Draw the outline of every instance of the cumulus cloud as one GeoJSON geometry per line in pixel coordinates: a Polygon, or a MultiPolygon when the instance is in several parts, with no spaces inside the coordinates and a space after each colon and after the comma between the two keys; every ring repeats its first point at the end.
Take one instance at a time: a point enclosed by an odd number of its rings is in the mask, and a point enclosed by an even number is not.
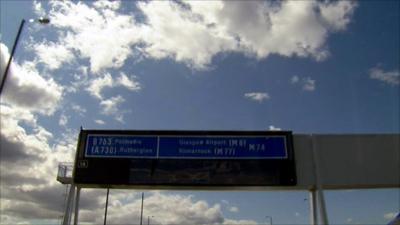
{"type": "Polygon", "coordinates": [[[298,83],[300,80],[300,78],[296,75],[291,78],[291,83],[294,84],[298,83]]]}
{"type": "Polygon", "coordinates": [[[252,92],[250,93],[245,93],[244,96],[249,99],[253,101],[257,101],[261,103],[262,102],[266,100],[270,99],[270,97],[268,93],[262,92],[252,92]]]}
{"type": "Polygon", "coordinates": [[[330,33],[345,30],[350,22],[357,4],[351,1],[322,2],[318,1],[288,1],[276,2],[254,1],[189,1],[182,3],[171,1],[160,1],[136,2],[137,6],[143,16],[143,21],[136,21],[132,15],[120,12],[120,2],[111,2],[103,1],[92,3],[81,3],[53,1],[51,5],[50,15],[53,26],[64,31],[64,35],[59,37],[59,44],[77,52],[79,57],[89,59],[91,72],[98,73],[107,68],[120,68],[129,57],[145,57],[155,59],[171,58],[178,62],[182,62],[195,69],[207,69],[212,63],[212,58],[221,53],[234,52],[239,52],[258,59],[263,59],[273,54],[289,57],[311,57],[318,61],[323,60],[330,55],[326,41],[330,33]]]}
{"type": "Polygon", "coordinates": [[[112,97],[112,98],[101,101],[101,103],[100,103],[103,108],[103,113],[106,115],[110,115],[116,112],[117,110],[116,108],[118,104],[119,104],[125,101],[125,100],[122,96],[118,95],[119,96],[112,97]]]}
{"type": "Polygon", "coordinates": [[[123,117],[124,113],[123,111],[119,109],[119,105],[124,102],[125,102],[125,100],[122,96],[118,95],[119,96],[112,97],[108,99],[103,100],[102,99],[100,103],[101,109],[101,113],[105,115],[110,115],[114,116],[115,119],[120,122],[123,122],[123,117]]]}
{"type": "Polygon", "coordinates": [[[351,20],[351,16],[354,12],[356,5],[355,1],[338,1],[334,2],[324,2],[319,5],[320,13],[321,17],[325,20],[330,27],[332,29],[337,30],[341,30],[345,29],[348,24],[349,24],[351,20]]]}
{"type": "Polygon", "coordinates": [[[87,87],[87,91],[93,96],[99,99],[103,99],[101,92],[104,88],[109,87],[117,87],[119,86],[127,88],[128,90],[135,91],[139,91],[141,88],[140,83],[133,79],[134,78],[129,78],[125,73],[121,72],[119,77],[118,77],[115,82],[110,73],[105,74],[101,77],[94,79],[90,81],[90,85],[87,87]]]}
{"type": "Polygon", "coordinates": [[[369,70],[369,77],[372,79],[378,80],[382,82],[386,83],[393,86],[396,86],[400,84],[400,73],[398,70],[386,71],[385,71],[378,67],[374,67],[369,70]]]}
{"type": "Polygon", "coordinates": [[[277,127],[273,126],[275,125],[271,125],[267,128],[271,131],[278,131],[283,130],[281,128],[277,127]]]}
{"type": "Polygon", "coordinates": [[[102,99],[101,92],[103,88],[108,87],[112,87],[113,83],[113,80],[110,74],[108,73],[102,77],[92,80],[87,90],[92,95],[99,99],[102,99]]]}
{"type": "MultiPolygon", "coordinates": [[[[141,31],[142,38],[141,41],[145,43],[144,51],[146,56],[157,59],[168,58],[173,58],[178,62],[182,62],[196,69],[205,69],[211,62],[212,57],[220,52],[235,50],[238,47],[234,37],[221,30],[212,28],[199,19],[200,14],[195,14],[182,5],[171,1],[155,1],[153,2],[139,2],[138,7],[143,12],[147,19],[146,24],[141,31]]],[[[212,5],[213,2],[206,2],[212,5]]]]}
{"type": "Polygon", "coordinates": [[[33,9],[35,14],[39,16],[43,16],[45,15],[45,11],[42,6],[42,3],[35,0],[33,2],[33,9]]]}
{"type": "Polygon", "coordinates": [[[138,91],[141,89],[141,85],[140,84],[138,81],[134,80],[135,76],[133,78],[129,78],[125,73],[121,72],[119,77],[117,79],[115,87],[116,86],[121,86],[126,88],[132,91],[138,91]]]}
{"type": "Polygon", "coordinates": [[[77,52],[80,57],[89,59],[90,63],[90,68],[93,73],[97,73],[104,69],[111,68],[117,68],[121,67],[126,59],[133,54],[130,46],[137,42],[138,36],[137,27],[132,16],[117,13],[116,11],[118,8],[116,4],[101,2],[94,3],[96,7],[92,7],[81,2],[77,3],[62,1],[51,1],[51,6],[50,15],[53,26],[63,29],[68,32],[62,37],[62,42],[69,48],[77,52]]]}
{"type": "MultiPolygon", "coordinates": [[[[163,194],[156,192],[145,199],[145,206],[146,210],[143,214],[148,215],[158,215],[153,218],[154,224],[201,224],[219,224],[223,223],[224,219],[220,206],[217,204],[210,206],[207,202],[202,200],[196,201],[193,200],[192,196],[176,195],[163,194]],[[169,206],[174,205],[174,208],[169,206]]],[[[110,207],[110,212],[109,216],[110,220],[117,224],[124,224],[131,223],[131,221],[138,221],[140,214],[140,200],[139,198],[127,204],[122,203],[123,198],[118,199],[113,199],[113,207],[110,207]]]]}
{"type": "Polygon", "coordinates": [[[390,220],[394,218],[395,218],[396,214],[395,212],[388,212],[390,213],[386,213],[382,216],[387,220],[390,220]]]}
{"type": "MultiPolygon", "coordinates": [[[[40,75],[36,68],[34,63],[30,62],[26,62],[21,65],[14,63],[11,64],[8,74],[7,80],[2,94],[4,98],[1,99],[3,103],[12,104],[27,109],[44,114],[49,115],[53,114],[57,106],[62,99],[63,87],[57,83],[52,79],[46,79],[40,75]]],[[[0,42],[1,56],[0,60],[1,72],[3,75],[7,61],[5,60],[9,58],[8,48],[0,42]]]]}
{"type": "Polygon", "coordinates": [[[121,3],[120,1],[110,1],[104,0],[100,0],[95,2],[94,3],[93,5],[97,8],[104,9],[102,8],[107,8],[115,10],[119,8],[121,3]]]}
{"type": "Polygon", "coordinates": [[[305,79],[304,77],[303,84],[303,90],[308,91],[314,91],[316,87],[316,81],[310,78],[311,77],[306,77],[305,79]]]}
{"type": "Polygon", "coordinates": [[[61,44],[57,44],[53,42],[44,42],[40,43],[34,43],[36,44],[31,43],[30,46],[34,51],[40,62],[46,65],[49,69],[53,70],[55,69],[59,69],[62,64],[65,63],[71,63],[74,58],[74,56],[72,52],[65,45],[61,44]]]}
{"type": "Polygon", "coordinates": [[[59,125],[62,126],[66,126],[66,125],[68,122],[68,116],[64,114],[61,114],[59,120],[59,125]]]}
{"type": "Polygon", "coordinates": [[[104,125],[106,123],[102,120],[98,119],[99,120],[95,120],[95,123],[100,125],[104,125]]]}
{"type": "Polygon", "coordinates": [[[233,213],[239,212],[239,208],[234,206],[230,207],[229,210],[231,212],[235,212],[233,213]]]}
{"type": "Polygon", "coordinates": [[[2,189],[1,202],[2,221],[16,221],[20,222],[24,219],[50,218],[57,219],[62,209],[63,198],[61,194],[64,190],[61,185],[57,185],[55,179],[57,171],[57,162],[65,160],[72,160],[72,150],[76,144],[76,138],[72,139],[63,138],[63,141],[59,141],[54,147],[49,144],[54,140],[54,135],[39,124],[37,117],[32,111],[15,106],[1,104],[0,119],[1,126],[0,135],[0,145],[1,150],[0,165],[1,191],[2,189]]]}
{"type": "MultiPolygon", "coordinates": [[[[151,224],[170,224],[179,225],[196,224],[200,225],[219,224],[250,224],[258,224],[254,221],[250,220],[236,220],[225,218],[219,204],[211,205],[203,200],[194,200],[193,196],[189,195],[173,194],[168,194],[164,192],[155,191],[145,194],[143,218],[151,217],[151,224]]],[[[135,223],[140,220],[141,196],[136,192],[129,190],[111,190],[109,198],[108,220],[116,224],[130,224],[135,223]]],[[[80,218],[81,222],[100,224],[103,218],[94,215],[99,215],[104,212],[105,190],[92,190],[84,189],[80,195],[85,199],[81,199],[83,206],[81,207],[80,218]]]]}
{"type": "Polygon", "coordinates": [[[292,77],[290,81],[293,85],[297,85],[301,86],[304,91],[311,91],[309,92],[315,91],[316,87],[316,81],[313,79],[309,77],[304,77],[300,78],[300,77],[296,75],[292,77]]]}
{"type": "Polygon", "coordinates": [[[71,109],[75,112],[82,116],[87,112],[86,108],[83,107],[83,106],[73,103],[71,103],[71,109]]]}

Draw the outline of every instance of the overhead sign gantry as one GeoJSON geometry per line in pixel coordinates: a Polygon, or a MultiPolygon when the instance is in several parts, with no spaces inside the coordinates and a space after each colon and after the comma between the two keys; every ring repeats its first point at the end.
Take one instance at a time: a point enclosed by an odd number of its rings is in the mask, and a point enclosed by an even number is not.
{"type": "Polygon", "coordinates": [[[291,186],[296,185],[296,171],[293,150],[292,136],[291,132],[247,131],[128,131],[102,130],[82,130],[80,134],[74,172],[74,183],[81,186],[96,187],[135,187],[139,186],[147,188],[173,187],[244,186],[291,186]]]}

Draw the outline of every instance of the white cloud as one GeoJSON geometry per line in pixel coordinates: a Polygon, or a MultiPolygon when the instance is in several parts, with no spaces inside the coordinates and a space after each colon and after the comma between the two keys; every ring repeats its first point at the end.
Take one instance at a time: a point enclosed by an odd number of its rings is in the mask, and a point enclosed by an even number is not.
{"type": "Polygon", "coordinates": [[[109,87],[116,87],[121,86],[126,88],[129,90],[134,91],[138,91],[142,88],[141,87],[140,83],[132,78],[129,78],[125,73],[121,72],[119,77],[118,77],[115,82],[110,73],[105,74],[101,77],[94,79],[89,82],[90,83],[86,90],[93,96],[94,96],[99,99],[103,99],[101,92],[104,88],[109,87]]]}
{"type": "Polygon", "coordinates": [[[71,103],[71,109],[77,113],[82,116],[87,112],[86,108],[83,107],[83,106],[73,103],[71,103]]]}
{"type": "MultiPolygon", "coordinates": [[[[151,224],[174,224],[178,225],[197,224],[201,225],[216,224],[235,224],[239,225],[246,224],[258,224],[254,221],[250,220],[233,220],[224,217],[219,204],[209,205],[205,200],[194,200],[192,196],[177,194],[168,194],[156,191],[145,195],[144,204],[145,209],[142,217],[155,216],[151,218],[151,224]]],[[[109,198],[109,207],[108,216],[109,220],[116,224],[129,224],[140,219],[140,213],[141,199],[137,192],[116,190],[111,190],[109,198]]],[[[90,190],[89,192],[86,191],[80,194],[89,199],[101,199],[102,204],[98,204],[97,207],[92,207],[87,210],[82,210],[80,214],[80,220],[89,223],[93,223],[97,224],[102,222],[102,218],[94,216],[100,214],[104,211],[103,204],[105,193],[101,193],[90,190]]]]}
{"type": "Polygon", "coordinates": [[[2,189],[1,202],[1,218],[2,222],[7,221],[17,224],[28,219],[57,219],[62,211],[62,204],[63,198],[60,194],[66,190],[55,181],[57,164],[61,161],[72,161],[73,157],[73,150],[76,146],[76,134],[68,137],[67,132],[60,140],[56,140],[56,144],[52,146],[49,143],[53,142],[55,138],[53,134],[40,125],[34,112],[17,106],[12,106],[1,104],[0,119],[1,128],[0,131],[0,145],[1,150],[0,165],[1,191],[2,189]]]}
{"type": "MultiPolygon", "coordinates": [[[[3,92],[4,99],[2,98],[3,103],[11,104],[48,115],[53,114],[62,98],[63,91],[63,87],[56,83],[52,78],[48,79],[43,78],[36,69],[34,63],[30,62],[25,62],[22,66],[15,63],[12,63],[8,72],[9,73],[7,79],[3,92]]],[[[4,73],[6,62],[9,56],[8,49],[4,44],[0,43],[1,51],[1,60],[0,65],[2,74],[4,73]]]]}
{"type": "Polygon", "coordinates": [[[68,115],[67,117],[64,113],[60,115],[59,121],[59,125],[62,126],[66,126],[66,125],[68,122],[68,115]]]}
{"type": "Polygon", "coordinates": [[[89,58],[91,71],[97,73],[104,69],[121,67],[130,56],[158,59],[171,58],[178,62],[182,62],[195,69],[207,69],[212,63],[213,57],[221,53],[232,52],[238,52],[243,53],[247,56],[263,59],[272,54],[276,54],[284,56],[311,57],[317,60],[322,60],[329,56],[328,47],[326,41],[330,33],[346,29],[357,5],[353,2],[347,1],[329,2],[311,1],[289,1],[275,2],[253,1],[189,1],[182,3],[171,1],[153,1],[136,3],[143,16],[144,23],[137,22],[132,15],[119,12],[120,2],[111,2],[79,3],[55,1],[50,3],[52,8],[50,14],[52,25],[63,30],[65,35],[60,35],[59,44],[65,44],[66,49],[72,49],[78,52],[80,57],[89,58]]]}
{"type": "Polygon", "coordinates": [[[119,1],[110,1],[104,0],[100,0],[93,3],[93,5],[97,8],[101,8],[99,9],[106,8],[107,8],[115,10],[119,9],[121,2],[119,1]]]}
{"type": "Polygon", "coordinates": [[[355,2],[353,1],[338,1],[334,2],[325,2],[320,4],[319,7],[321,16],[333,30],[344,30],[351,20],[351,17],[354,12],[354,11],[357,6],[355,2]]]}
{"type": "Polygon", "coordinates": [[[100,104],[102,107],[103,112],[105,115],[109,115],[114,114],[118,112],[117,106],[125,101],[125,100],[122,96],[118,95],[119,96],[111,97],[110,99],[102,100],[100,104]]]}
{"type": "Polygon", "coordinates": [[[395,212],[388,212],[390,213],[386,213],[382,216],[387,220],[390,220],[394,218],[395,218],[396,214],[395,212]]]}
{"type": "Polygon", "coordinates": [[[369,77],[372,79],[380,80],[381,81],[388,84],[395,86],[400,84],[400,74],[399,70],[388,71],[384,71],[378,67],[375,67],[369,70],[369,77]]]}
{"type": "Polygon", "coordinates": [[[61,44],[57,44],[53,42],[45,42],[41,43],[31,43],[30,46],[35,52],[41,63],[45,64],[48,68],[52,70],[60,68],[61,64],[66,62],[67,63],[71,63],[74,58],[74,56],[72,52],[65,45],[61,44]]]}
{"type": "Polygon", "coordinates": [[[354,220],[351,218],[347,218],[346,221],[348,223],[350,223],[354,220]]]}
{"type": "Polygon", "coordinates": [[[272,125],[270,125],[268,129],[271,131],[279,131],[282,129],[277,127],[276,127],[272,125]]]}
{"type": "Polygon", "coordinates": [[[295,75],[291,77],[290,83],[294,85],[298,85],[301,86],[304,91],[311,91],[309,92],[315,91],[316,87],[316,80],[313,79],[309,77],[304,77],[300,78],[299,76],[295,75]]]}
{"type": "Polygon", "coordinates": [[[33,7],[34,13],[38,16],[43,16],[45,15],[45,11],[42,6],[42,3],[35,0],[33,2],[33,7]]]}
{"type": "Polygon", "coordinates": [[[65,43],[68,48],[73,49],[78,52],[81,57],[90,59],[90,68],[93,73],[97,73],[104,69],[111,68],[117,68],[121,67],[126,59],[133,54],[130,46],[136,43],[139,37],[137,28],[133,18],[128,15],[123,15],[115,12],[119,8],[111,3],[103,2],[93,3],[97,8],[90,7],[84,3],[80,3],[53,1],[51,3],[52,8],[50,14],[52,25],[67,31],[61,43],[65,43]]]}
{"type": "Polygon", "coordinates": [[[98,119],[99,120],[95,120],[95,123],[100,125],[104,125],[106,123],[102,120],[98,119]]]}
{"type": "Polygon", "coordinates": [[[306,77],[305,79],[304,77],[303,84],[303,90],[308,91],[314,91],[316,87],[316,81],[310,78],[311,77],[306,77]]]}
{"type": "MultiPolygon", "coordinates": [[[[327,7],[327,5],[313,1],[285,1],[277,3],[258,1],[252,1],[244,2],[240,1],[222,2],[222,6],[220,2],[195,2],[189,2],[193,11],[205,18],[208,23],[215,25],[215,29],[238,40],[238,48],[232,49],[242,52],[260,59],[264,58],[271,54],[277,54],[285,56],[293,56],[306,57],[311,56],[318,60],[321,60],[327,57],[328,53],[326,49],[325,42],[329,32],[325,22],[321,20],[318,11],[327,7]],[[204,7],[205,4],[211,4],[216,5],[210,11],[210,7],[204,7]]],[[[331,9],[340,12],[345,9],[338,9],[342,5],[329,5],[331,9]]]]}
{"type": "MultiPolygon", "coordinates": [[[[216,204],[210,207],[207,202],[201,200],[199,201],[194,201],[191,196],[174,195],[163,194],[156,192],[145,199],[145,204],[146,210],[145,214],[150,215],[158,215],[152,219],[154,224],[175,224],[179,225],[190,224],[221,224],[224,220],[220,206],[216,204]],[[175,207],[170,207],[172,205],[175,207]]],[[[123,198],[118,199],[112,199],[113,207],[109,207],[109,216],[110,220],[117,224],[124,224],[131,223],[131,221],[139,218],[140,212],[140,199],[138,198],[127,204],[122,204],[123,198]]]]}
{"type": "MultiPolygon", "coordinates": [[[[147,19],[146,24],[141,31],[142,39],[146,46],[143,49],[147,56],[155,59],[172,58],[179,62],[183,62],[196,69],[206,69],[210,63],[213,56],[221,52],[236,50],[237,44],[234,37],[218,29],[211,28],[199,19],[199,15],[195,14],[180,4],[170,1],[152,1],[148,2],[138,2],[139,9],[143,12],[147,19]]],[[[213,2],[206,2],[209,4],[213,4],[213,2]]],[[[185,3],[191,4],[190,1],[185,3]]]]}
{"type": "Polygon", "coordinates": [[[138,91],[142,88],[141,87],[140,83],[131,78],[128,77],[125,73],[121,72],[120,76],[118,77],[116,82],[116,86],[121,86],[125,87],[130,90],[133,91],[138,91]]]}
{"type": "Polygon", "coordinates": [[[291,78],[291,83],[294,84],[299,82],[300,80],[300,78],[296,75],[291,78]]]}
{"type": "Polygon", "coordinates": [[[266,100],[270,99],[270,97],[268,93],[262,92],[253,92],[249,93],[245,93],[244,96],[249,99],[251,100],[260,102],[260,103],[266,100]]]}
{"type": "Polygon", "coordinates": [[[299,212],[295,212],[295,216],[298,217],[301,215],[299,212]]]}
{"type": "Polygon", "coordinates": [[[235,212],[233,213],[239,212],[239,208],[234,206],[230,207],[229,210],[231,212],[235,212]]]}
{"type": "Polygon", "coordinates": [[[101,77],[92,80],[88,88],[87,89],[91,95],[92,95],[99,99],[103,99],[102,95],[101,94],[102,89],[103,89],[106,87],[112,87],[113,85],[113,80],[110,74],[109,73],[105,73],[103,77],[101,77]]]}
{"type": "Polygon", "coordinates": [[[114,116],[114,119],[122,123],[123,121],[123,116],[125,112],[119,108],[119,105],[126,101],[125,100],[122,96],[118,95],[105,100],[101,100],[100,105],[101,109],[101,113],[105,115],[110,115],[114,116]]]}
{"type": "Polygon", "coordinates": [[[225,219],[223,224],[226,225],[254,225],[259,224],[255,221],[251,220],[239,220],[225,219]]]}

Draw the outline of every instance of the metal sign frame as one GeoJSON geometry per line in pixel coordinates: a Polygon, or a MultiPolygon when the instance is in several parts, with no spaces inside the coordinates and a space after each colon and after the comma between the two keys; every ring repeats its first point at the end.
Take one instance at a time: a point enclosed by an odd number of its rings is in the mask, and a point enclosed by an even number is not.
{"type": "Polygon", "coordinates": [[[297,185],[296,170],[293,146],[292,133],[287,131],[176,131],[164,130],[160,131],[138,130],[81,130],[79,137],[78,146],[73,175],[75,184],[83,187],[112,188],[182,189],[212,189],[216,188],[231,189],[244,187],[291,186],[297,185]],[[156,157],[152,156],[130,156],[94,155],[88,154],[89,139],[97,136],[116,137],[157,137],[158,141],[157,151],[161,150],[160,145],[160,139],[174,137],[183,138],[224,139],[244,139],[249,140],[253,138],[282,138],[285,150],[283,156],[275,157],[266,155],[262,157],[252,156],[230,157],[200,156],[190,157],[178,155],[168,156],[169,155],[160,156],[158,151],[156,157]],[[224,173],[214,169],[224,167],[234,167],[235,174],[224,173]],[[189,173],[202,174],[203,178],[197,178],[192,183],[191,178],[185,178],[189,173]],[[143,173],[151,173],[152,181],[139,180],[143,173]],[[186,173],[180,172],[186,169],[190,170],[186,173]],[[136,170],[131,168],[136,166],[140,167],[136,170]],[[237,168],[241,168],[240,176],[237,168]],[[102,178],[101,172],[106,174],[102,178]],[[147,169],[145,169],[151,167],[151,172],[147,169]],[[181,177],[175,179],[174,176],[181,177]],[[212,174],[208,177],[207,173],[212,174]]]}

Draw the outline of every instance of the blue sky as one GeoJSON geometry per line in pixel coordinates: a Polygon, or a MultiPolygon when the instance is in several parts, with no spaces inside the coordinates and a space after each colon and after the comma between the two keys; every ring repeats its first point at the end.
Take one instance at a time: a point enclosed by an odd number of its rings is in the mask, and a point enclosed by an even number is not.
{"type": "MultiPolygon", "coordinates": [[[[61,215],[63,187],[55,182],[57,162],[72,161],[78,132],[81,125],[86,129],[151,129],[210,130],[266,130],[275,129],[290,130],[296,133],[399,133],[399,63],[400,23],[398,1],[322,2],[309,1],[269,2],[203,2],[192,1],[184,4],[177,2],[78,2],[0,1],[1,63],[2,71],[22,18],[27,19],[1,102],[1,131],[2,147],[14,150],[2,152],[2,190],[1,223],[12,223],[47,219],[52,223],[61,215]],[[47,25],[41,25],[28,20],[46,15],[52,21],[47,25]],[[43,193],[50,193],[48,198],[43,199],[43,193]],[[25,173],[15,170],[18,165],[25,173]],[[31,187],[42,183],[36,190],[31,187]]],[[[189,211],[170,210],[168,215],[155,216],[154,220],[160,223],[171,217],[170,223],[182,224],[189,221],[182,212],[194,213],[189,210],[201,210],[208,213],[198,214],[195,221],[212,223],[224,217],[226,223],[263,223],[266,214],[273,216],[275,224],[305,224],[308,220],[307,192],[148,192],[149,202],[173,202],[189,211]]],[[[363,190],[359,191],[326,191],[329,219],[332,224],[385,224],[399,209],[399,190],[363,190]]],[[[109,217],[124,223],[137,216],[128,217],[127,209],[135,211],[139,202],[138,196],[131,191],[127,200],[115,190],[113,209],[109,217]]],[[[104,192],[92,190],[86,194],[91,197],[85,204],[96,210],[82,212],[82,220],[93,222],[94,215],[101,215],[104,192]]],[[[154,206],[149,212],[154,213],[160,209],[154,206]]]]}

